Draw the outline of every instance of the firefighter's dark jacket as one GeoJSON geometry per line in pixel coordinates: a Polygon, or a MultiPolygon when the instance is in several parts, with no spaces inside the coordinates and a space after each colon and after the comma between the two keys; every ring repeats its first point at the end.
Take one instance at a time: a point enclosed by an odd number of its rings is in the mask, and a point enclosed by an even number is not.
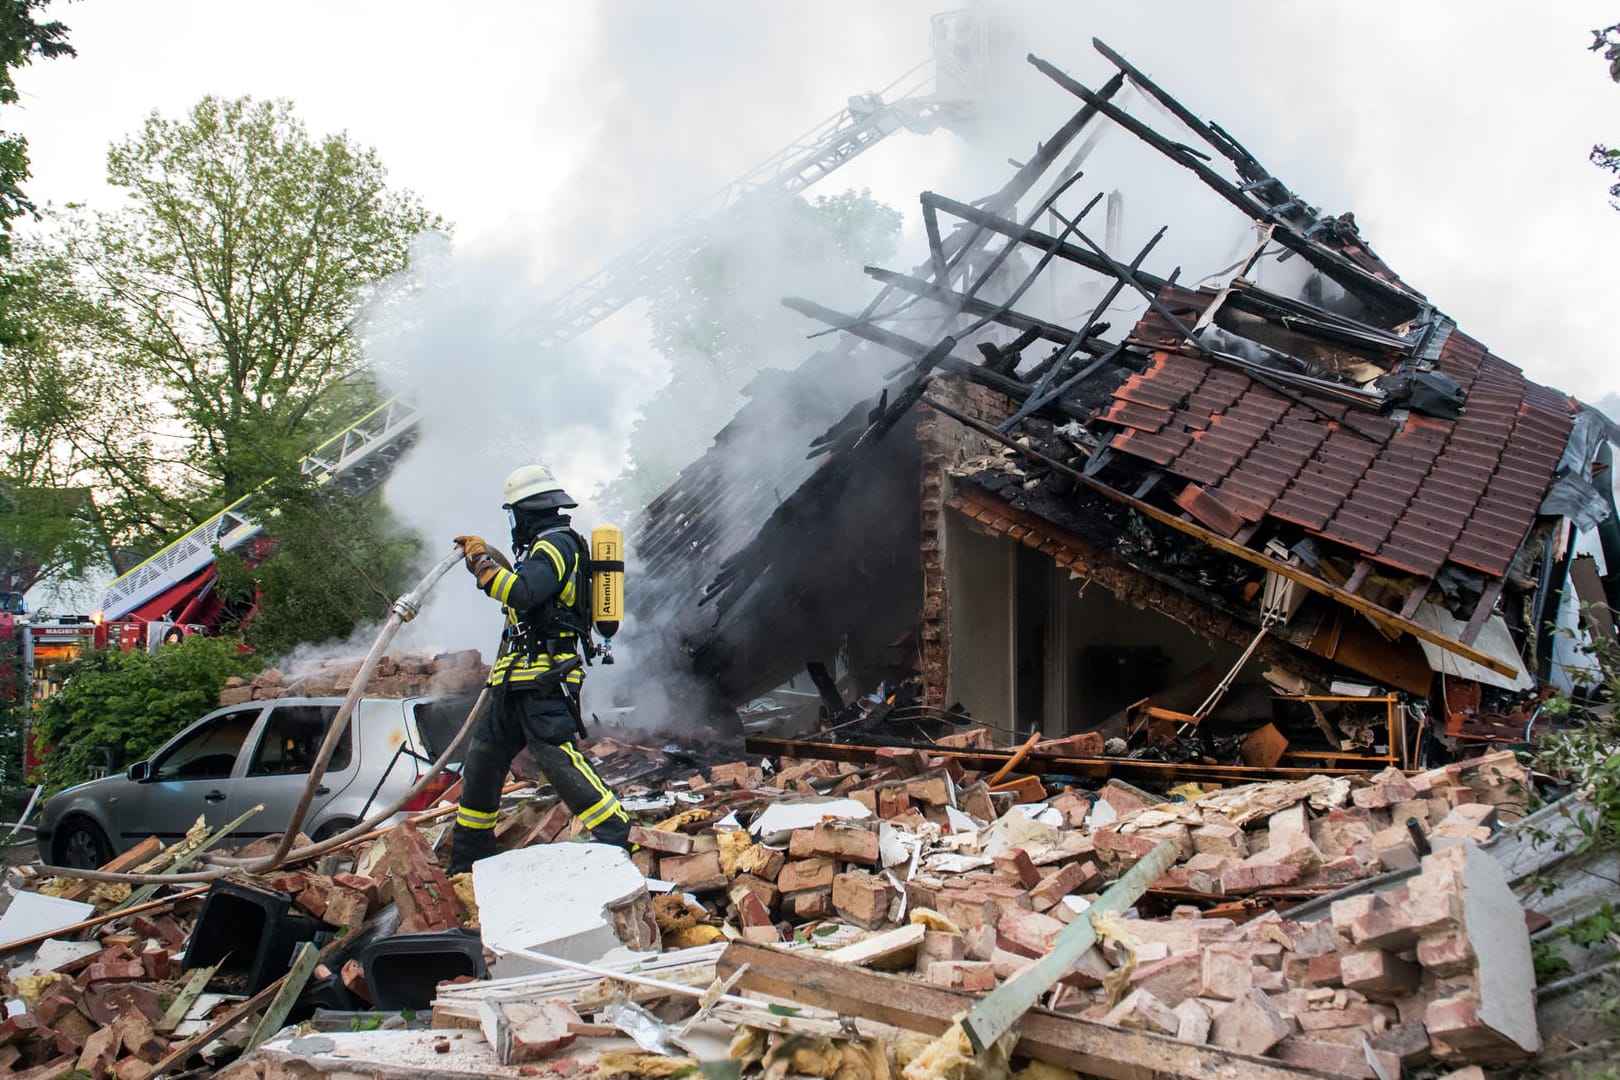
{"type": "MultiPolygon", "coordinates": [[[[502,654],[493,665],[488,682],[493,687],[522,688],[547,674],[554,664],[577,654],[578,634],[566,625],[566,613],[559,622],[559,608],[566,612],[582,606],[584,552],[562,518],[559,525],[539,534],[512,571],[500,567],[482,588],[487,594],[505,606],[506,638],[502,654]]],[[[573,686],[582,683],[582,667],[575,667],[564,679],[573,686]]]]}

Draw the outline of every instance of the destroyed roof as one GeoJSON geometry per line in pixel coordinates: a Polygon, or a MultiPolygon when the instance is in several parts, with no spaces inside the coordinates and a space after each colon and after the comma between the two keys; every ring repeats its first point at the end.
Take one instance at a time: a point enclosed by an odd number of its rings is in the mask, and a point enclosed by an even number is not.
{"type": "MultiPolygon", "coordinates": [[[[1571,432],[1576,401],[1526,379],[1521,371],[1459,332],[1442,329],[1433,365],[1460,385],[1460,409],[1457,418],[1369,411],[1305,391],[1289,395],[1231,367],[1220,366],[1186,343],[1158,311],[1149,311],[1131,334],[1132,343],[1153,350],[1151,364],[1116,387],[1111,406],[1096,418],[1119,429],[1106,445],[1162,468],[1186,482],[1175,502],[1209,528],[1230,538],[1268,517],[1344,545],[1390,568],[1432,579],[1447,563],[1493,577],[1503,577],[1533,522],[1571,432]]],[[[1194,323],[1217,295],[1210,288],[1195,293],[1169,287],[1159,293],[1167,309],[1194,323]]]]}
{"type": "Polygon", "coordinates": [[[1097,45],[1120,73],[1095,93],[1035,57],[1031,62],[1086,105],[1023,166],[1010,190],[1029,192],[1040,178],[1051,185],[1014,220],[1014,197],[964,202],[927,191],[920,197],[932,248],[927,263],[910,275],[870,268],[885,288],[866,310],[852,316],[793,298],[788,305],[908,361],[859,424],[861,406],[815,448],[829,453],[810,483],[778,495],[756,536],[716,561],[709,552],[687,565],[709,574],[704,601],[725,590],[714,627],[744,592],[759,606],[800,604],[813,582],[769,579],[818,513],[877,481],[869,471],[873,446],[920,402],[1022,458],[1023,485],[1089,508],[1106,501],[1146,528],[1181,534],[1234,566],[1277,575],[1369,618],[1387,633],[1403,633],[1513,681],[1524,678],[1521,658],[1475,642],[1493,621],[1515,561],[1538,526],[1566,517],[1589,526],[1613,512],[1609,495],[1593,484],[1594,464],[1613,429],[1571,397],[1534,382],[1470,337],[1372,252],[1350,214],[1327,216],[1304,202],[1216,124],[1203,122],[1101,43],[1097,45]],[[1254,249],[1214,286],[1190,290],[1142,268],[1164,230],[1127,261],[1086,235],[1085,217],[1103,196],[1070,210],[1065,203],[1089,144],[1059,163],[1078,131],[1103,117],[1143,140],[1250,218],[1257,234],[1254,249]],[[1061,290],[1030,288],[1055,263],[1092,271],[1109,287],[1089,317],[1059,321],[1018,305],[1061,290]],[[1215,159],[1161,134],[1111,103],[1126,76],[1232,165],[1236,181],[1216,170],[1215,159]],[[929,392],[940,373],[967,380],[1002,395],[1004,414],[965,416],[929,392]],[[1299,257],[1314,271],[1298,297],[1268,290],[1250,278],[1263,259],[1299,257]],[[1149,306],[1130,332],[1112,343],[1103,336],[1122,293],[1149,306]],[[1034,226],[1049,219],[1063,227],[1048,234],[1034,226]]]}

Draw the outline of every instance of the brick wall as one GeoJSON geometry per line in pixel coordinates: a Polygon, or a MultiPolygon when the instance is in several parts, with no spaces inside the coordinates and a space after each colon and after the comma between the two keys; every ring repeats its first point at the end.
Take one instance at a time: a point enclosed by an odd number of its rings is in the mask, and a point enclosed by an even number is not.
{"type": "MultiPolygon", "coordinates": [[[[921,637],[921,664],[925,705],[945,709],[950,657],[949,601],[944,570],[945,519],[949,480],[946,471],[951,465],[973,458],[999,454],[1003,447],[950,418],[921,405],[918,411],[917,437],[921,452],[920,507],[923,590],[921,637]]],[[[994,425],[1012,412],[1010,400],[1000,393],[959,378],[941,377],[932,383],[931,396],[962,413],[994,425]]]]}

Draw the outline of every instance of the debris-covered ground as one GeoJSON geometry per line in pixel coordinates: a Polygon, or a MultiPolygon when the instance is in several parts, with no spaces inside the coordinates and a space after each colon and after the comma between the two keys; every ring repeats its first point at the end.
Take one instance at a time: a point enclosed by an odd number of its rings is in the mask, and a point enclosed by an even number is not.
{"type": "MultiPolygon", "coordinates": [[[[138,1077],[237,1060],[229,1075],[672,1074],[693,1063],[729,1060],[774,1076],[1002,1076],[1014,1068],[1107,1075],[1281,1075],[1396,1076],[1421,1065],[1498,1065],[1525,1060],[1538,1046],[1527,913],[1482,841],[1526,812],[1532,779],[1509,751],[1407,776],[1398,771],[1154,793],[1114,779],[1090,790],[1027,774],[992,779],[918,749],[885,749],[876,767],[820,760],[734,761],[695,770],[687,753],[599,738],[589,748],[640,818],[635,856],[585,842],[550,793],[514,784],[498,831],[502,852],[454,882],[442,873],[449,807],[274,874],[142,892],[12,870],[12,912],[42,929],[7,941],[9,1014],[0,1030],[0,1055],[14,1073],[138,1077]],[[929,1047],[959,1013],[1033,979],[1038,1011],[1006,1018],[1014,1035],[977,1056],[960,1032],[929,1047]],[[1119,883],[1144,858],[1169,867],[1122,898],[1119,883]],[[1030,970],[1041,957],[1060,957],[1056,970],[1030,970]]],[[[203,830],[167,850],[153,839],[113,861],[113,869],[180,867],[211,839],[203,830]]],[[[237,856],[273,849],[261,839],[237,856]]]]}

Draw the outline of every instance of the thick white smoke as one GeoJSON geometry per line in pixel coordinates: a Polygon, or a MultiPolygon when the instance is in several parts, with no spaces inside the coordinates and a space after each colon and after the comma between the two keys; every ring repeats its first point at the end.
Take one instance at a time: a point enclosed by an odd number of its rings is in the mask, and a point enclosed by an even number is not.
{"type": "MultiPolygon", "coordinates": [[[[386,386],[406,396],[424,412],[419,440],[391,474],[384,492],[394,514],[425,538],[432,559],[450,548],[454,535],[477,534],[504,550],[511,548],[501,489],[504,477],[515,467],[533,462],[549,463],[583,506],[574,513],[585,531],[599,518],[587,497],[618,471],[628,427],[650,372],[646,350],[590,341],[543,353],[518,327],[535,306],[535,293],[515,267],[501,260],[457,257],[444,236],[428,234],[416,244],[411,266],[371,308],[364,331],[368,357],[386,386]]],[[[458,569],[434,590],[422,615],[401,634],[402,648],[483,648],[488,659],[499,632],[498,611],[458,569]]]]}
{"type": "MultiPolygon", "coordinates": [[[[556,292],[666,222],[691,202],[854,94],[877,86],[927,52],[928,5],[868,6],[837,20],[743,4],[688,8],[628,3],[607,8],[576,69],[592,73],[568,111],[542,123],[566,132],[570,164],[546,179],[547,203],[512,210],[535,243],[502,242],[503,257],[453,251],[443,239],[424,239],[411,272],[367,320],[367,349],[388,384],[414,396],[427,413],[420,443],[388,483],[389,505],[438,550],[457,533],[471,530],[505,546],[499,483],[510,467],[538,459],[552,465],[583,503],[575,522],[588,530],[603,513],[589,498],[622,470],[636,412],[669,376],[668,363],[650,349],[643,309],[623,311],[564,349],[542,353],[519,327],[556,292]]],[[[1360,185],[1341,157],[1320,154],[1320,141],[1290,129],[1291,115],[1329,123],[1336,92],[1318,89],[1301,50],[1288,51],[1274,20],[1310,21],[1269,11],[1252,21],[1211,16],[1163,21],[1112,8],[1032,0],[1000,8],[1008,18],[997,96],[952,134],[897,134],[822,184],[821,194],[866,186],[906,214],[903,249],[887,264],[907,270],[925,255],[916,193],[926,188],[969,201],[994,190],[1081,103],[1022,61],[1031,49],[1095,89],[1114,71],[1089,45],[1093,33],[1108,40],[1201,115],[1218,119],[1306,199],[1331,212],[1355,208],[1367,238],[1420,288],[1435,289],[1380,230],[1378,216],[1348,202],[1360,185]]],[[[1254,241],[1252,225],[1183,170],[1101,121],[1085,134],[1098,138],[1064,207],[1071,213],[1097,190],[1123,193],[1117,228],[1108,231],[1099,206],[1086,230],[1127,257],[1163,224],[1171,230],[1145,269],[1192,284],[1234,263],[1254,241]]],[[[445,582],[402,642],[409,647],[493,647],[498,624],[493,607],[460,575],[445,582]]],[[[790,275],[765,257],[749,277],[738,306],[772,306],[786,293],[857,308],[845,281],[796,267],[790,275]]],[[[1049,273],[1019,307],[1070,321],[1085,313],[1101,290],[1092,274],[1049,273]]],[[[1197,142],[1150,101],[1128,92],[1118,100],[1174,139],[1197,142]]],[[[817,346],[794,338],[788,324],[758,366],[790,366],[817,346]]],[[[1143,306],[1128,291],[1114,304],[1112,337],[1119,338],[1143,306]]],[[[1288,290],[1297,262],[1258,269],[1260,282],[1288,290]]],[[[781,438],[802,443],[821,430],[784,415],[781,438]]],[[[667,453],[677,459],[702,449],[684,437],[671,440],[667,453]]],[[[1460,308],[1465,298],[1437,294],[1442,307],[1460,308]]],[[[1323,41],[1317,47],[1339,54],[1347,45],[1323,41]]],[[[738,383],[716,390],[737,402],[738,383]]]]}

